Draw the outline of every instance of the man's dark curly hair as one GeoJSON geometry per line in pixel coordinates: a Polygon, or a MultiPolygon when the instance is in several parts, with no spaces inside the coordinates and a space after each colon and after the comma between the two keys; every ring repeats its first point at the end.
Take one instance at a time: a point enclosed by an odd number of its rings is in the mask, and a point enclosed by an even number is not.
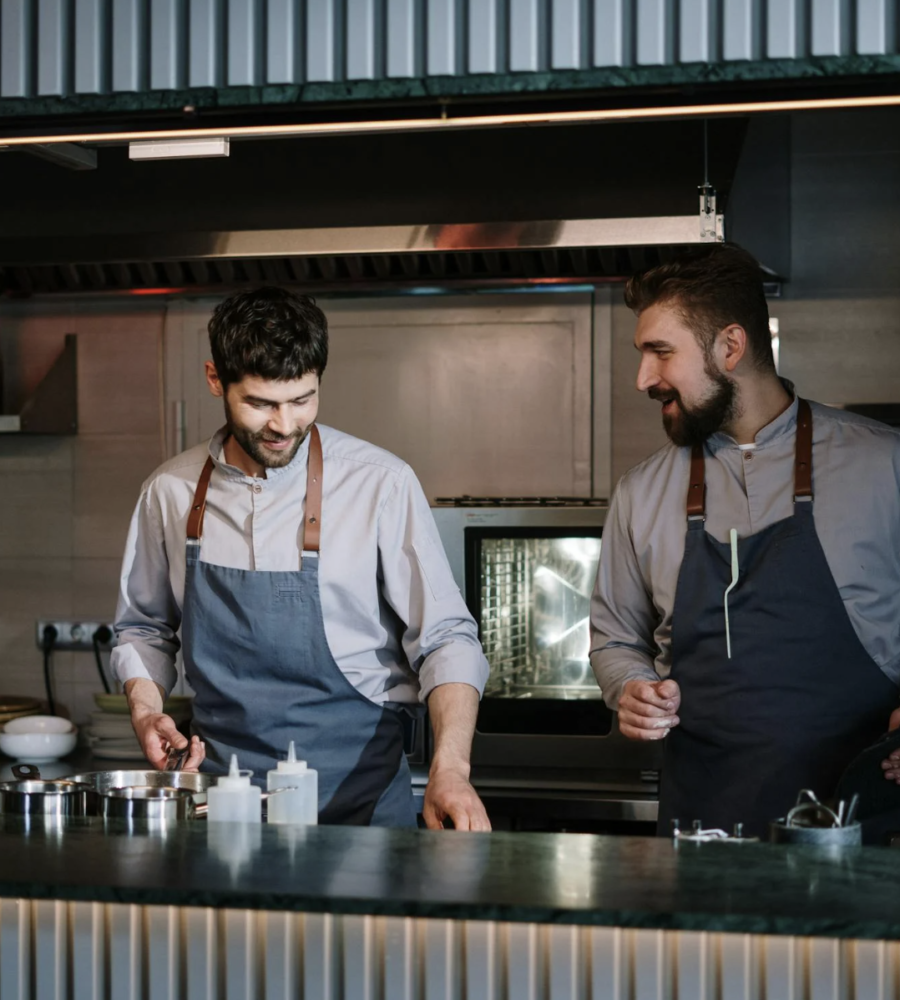
{"type": "Polygon", "coordinates": [[[221,302],[215,309],[208,326],[212,359],[220,380],[225,387],[250,375],[276,381],[292,381],[314,371],[321,378],[326,366],[328,357],[328,329],[325,315],[312,298],[275,287],[264,287],[259,289],[235,294],[221,302]]]}
{"type": "Polygon", "coordinates": [[[632,277],[625,287],[625,303],[637,315],[655,304],[673,305],[680,313],[683,320],[693,331],[704,350],[709,353],[719,331],[732,324],[739,324],[747,333],[752,365],[760,371],[775,371],[769,327],[769,317],[760,265],[751,254],[736,244],[728,243],[693,251],[632,277]]]}

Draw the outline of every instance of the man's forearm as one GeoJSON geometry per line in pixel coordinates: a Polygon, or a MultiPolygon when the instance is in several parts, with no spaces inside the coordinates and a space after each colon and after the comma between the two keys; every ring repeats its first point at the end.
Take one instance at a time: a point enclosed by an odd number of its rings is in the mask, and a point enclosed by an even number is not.
{"type": "Polygon", "coordinates": [[[128,702],[129,708],[133,717],[142,717],[149,714],[162,714],[165,697],[165,691],[161,686],[152,681],[141,678],[137,678],[126,681],[124,689],[128,702]]]}
{"type": "Polygon", "coordinates": [[[477,718],[479,699],[478,691],[467,683],[448,683],[436,686],[428,698],[428,707],[435,739],[435,746],[432,763],[432,772],[444,769],[460,770],[469,777],[471,748],[477,718]]]}

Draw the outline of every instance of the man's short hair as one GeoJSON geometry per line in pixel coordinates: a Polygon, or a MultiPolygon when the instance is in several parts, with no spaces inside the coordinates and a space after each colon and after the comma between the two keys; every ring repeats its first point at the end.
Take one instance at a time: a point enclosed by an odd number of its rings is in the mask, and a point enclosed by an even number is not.
{"type": "Polygon", "coordinates": [[[276,381],[292,381],[314,371],[321,378],[326,366],[328,357],[328,329],[325,315],[312,298],[275,287],[264,287],[256,290],[237,293],[222,301],[215,309],[208,326],[212,359],[220,380],[225,387],[249,375],[276,381]]]}
{"type": "Polygon", "coordinates": [[[625,287],[625,303],[638,315],[651,306],[659,304],[674,305],[697,337],[705,352],[709,352],[718,333],[730,324],[738,324],[746,330],[753,366],[759,370],[775,370],[769,326],[769,314],[764,292],[762,271],[754,257],[736,244],[717,244],[682,256],[632,277],[625,287]]]}

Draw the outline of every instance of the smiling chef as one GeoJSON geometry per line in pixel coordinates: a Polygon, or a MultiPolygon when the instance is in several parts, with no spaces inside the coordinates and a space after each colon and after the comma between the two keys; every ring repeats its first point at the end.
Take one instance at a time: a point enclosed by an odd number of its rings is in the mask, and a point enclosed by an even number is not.
{"type": "Polygon", "coordinates": [[[450,818],[457,829],[488,830],[490,822],[469,780],[469,755],[478,702],[489,672],[474,625],[451,574],[426,500],[414,473],[402,460],[372,445],[315,422],[328,350],[327,318],[311,299],[273,287],[234,295],[217,306],[209,325],[212,361],[205,362],[209,390],[223,400],[226,424],[211,440],[163,464],[144,484],[131,525],[122,571],[113,666],[128,698],[134,727],[149,762],[164,767],[168,748],[188,745],[163,710],[164,697],[175,684],[179,625],[186,677],[196,693],[188,768],[224,774],[232,753],[261,780],[294,740],[299,754],[319,771],[320,823],[414,827],[416,823],[409,769],[403,752],[402,711],[427,701],[436,743],[425,798],[424,821],[434,829],[450,818]]]}
{"type": "MultiPolygon", "coordinates": [[[[660,790],[659,833],[667,834],[674,819],[730,830],[743,821],[745,834],[766,834],[768,822],[787,813],[802,787],[827,798],[850,759],[889,728],[899,726],[898,687],[900,661],[900,432],[865,418],[802,399],[776,374],[760,267],[748,253],[733,245],[722,245],[636,275],[626,287],[626,302],[638,317],[635,344],[641,356],[636,388],[660,403],[669,444],[627,473],[617,487],[606,526],[592,610],[592,663],[607,703],[617,709],[622,734],[640,740],[666,739],[660,790]]],[[[885,774],[896,779],[900,763],[887,761],[885,774]]]]}

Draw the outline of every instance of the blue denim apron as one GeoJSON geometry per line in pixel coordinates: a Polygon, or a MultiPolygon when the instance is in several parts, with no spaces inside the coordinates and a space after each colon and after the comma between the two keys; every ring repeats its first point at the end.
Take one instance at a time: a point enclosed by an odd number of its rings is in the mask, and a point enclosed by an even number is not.
{"type": "Polygon", "coordinates": [[[787,813],[801,788],[811,788],[821,799],[831,796],[846,765],[885,730],[890,713],[897,704],[897,689],[875,664],[856,635],[816,533],[813,515],[812,472],[812,415],[807,401],[799,400],[793,515],[738,543],[739,582],[728,598],[732,659],[727,659],[723,595],[731,580],[731,547],[712,538],[704,529],[705,498],[703,446],[693,449],[685,553],[678,579],[672,626],[672,677],[681,688],[680,723],[666,737],[661,782],[658,833],[668,835],[674,818],[684,827],[699,818],[704,827],[718,827],[730,832],[736,822],[744,822],[744,835],[768,836],[768,822],[787,813]]]}
{"type": "Polygon", "coordinates": [[[253,769],[255,784],[264,784],[267,771],[282,759],[292,739],[298,756],[319,772],[319,823],[386,826],[416,826],[410,775],[403,749],[403,728],[398,713],[374,704],[354,688],[336,664],[326,640],[318,581],[319,547],[322,510],[322,449],[317,427],[311,429],[300,571],[265,572],[235,569],[200,561],[200,547],[207,489],[214,465],[210,457],[201,475],[188,520],[183,625],[183,653],[187,680],[195,692],[192,729],[205,742],[207,757],[201,769],[212,774],[226,774],[231,754],[236,753],[242,767],[253,769]]]}

